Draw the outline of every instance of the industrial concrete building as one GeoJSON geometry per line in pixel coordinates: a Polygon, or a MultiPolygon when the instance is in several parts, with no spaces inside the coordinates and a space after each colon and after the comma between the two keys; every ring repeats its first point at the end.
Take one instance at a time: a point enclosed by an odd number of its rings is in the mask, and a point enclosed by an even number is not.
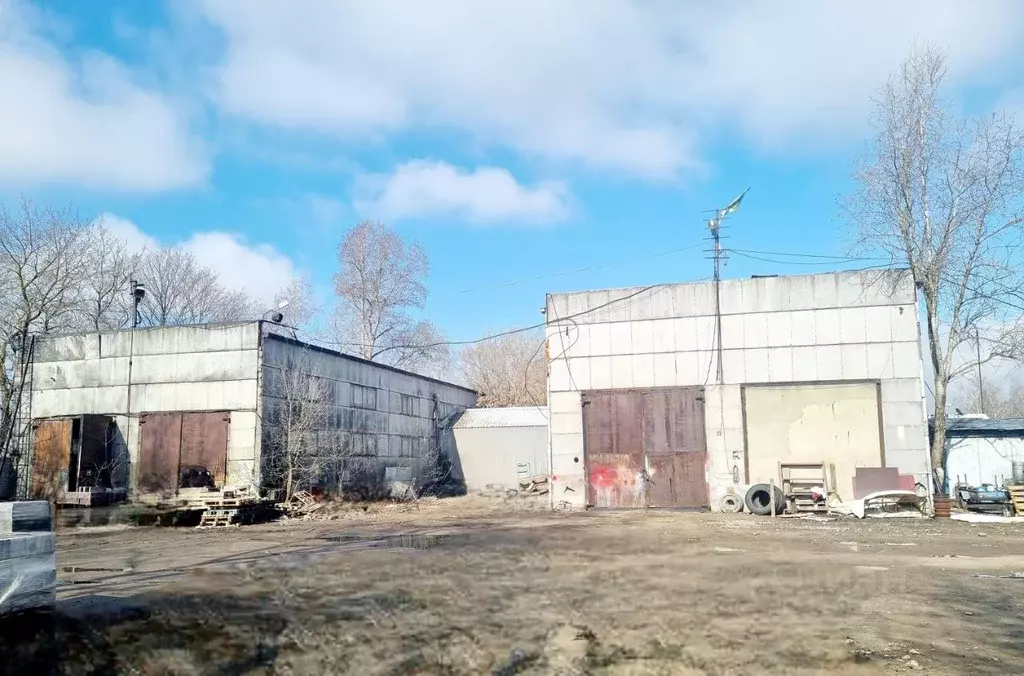
{"type": "Polygon", "coordinates": [[[928,487],[930,472],[915,285],[906,271],[861,271],[826,274],[721,281],[718,311],[713,281],[548,295],[546,309],[549,359],[550,444],[553,506],[570,508],[663,506],[718,509],[724,496],[751,484],[779,479],[780,464],[816,463],[835,468],[834,489],[843,500],[853,498],[852,480],[857,467],[895,467],[928,487]]]}
{"type": "Polygon", "coordinates": [[[516,489],[521,480],[534,476],[548,474],[548,414],[545,406],[486,408],[469,409],[462,413],[453,426],[454,446],[453,458],[458,475],[464,482],[468,491],[477,491],[492,488],[516,489]]]}
{"type": "Polygon", "coordinates": [[[32,433],[21,440],[20,493],[54,499],[64,492],[96,487],[125,487],[132,493],[171,493],[194,482],[265,488],[274,482],[267,469],[275,465],[271,450],[286,418],[282,411],[317,392],[319,409],[303,433],[302,442],[338,462],[318,464],[324,483],[344,483],[354,471],[381,479],[421,482],[455,413],[475,404],[477,394],[469,389],[318,347],[281,335],[282,328],[264,321],[231,324],[169,327],[41,338],[32,347],[30,376],[21,413],[32,433]],[[305,389],[296,396],[285,390],[299,375],[305,389]]]}

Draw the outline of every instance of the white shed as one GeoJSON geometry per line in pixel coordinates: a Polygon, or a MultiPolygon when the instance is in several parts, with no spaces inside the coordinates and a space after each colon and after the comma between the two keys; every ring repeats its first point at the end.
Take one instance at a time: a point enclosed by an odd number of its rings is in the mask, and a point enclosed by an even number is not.
{"type": "Polygon", "coordinates": [[[984,484],[1000,485],[1013,482],[1013,463],[1024,463],[1024,418],[1007,418],[995,419],[966,417],[949,419],[948,424],[946,446],[947,450],[946,475],[950,485],[960,482],[973,486],[984,484]]]}

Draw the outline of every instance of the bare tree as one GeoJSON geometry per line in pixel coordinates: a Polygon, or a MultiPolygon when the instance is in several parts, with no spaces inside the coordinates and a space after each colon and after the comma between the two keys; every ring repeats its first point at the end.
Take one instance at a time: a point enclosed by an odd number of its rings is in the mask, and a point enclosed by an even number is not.
{"type": "Polygon", "coordinates": [[[858,188],[844,203],[856,228],[861,249],[876,252],[908,265],[923,296],[934,379],[935,411],[931,455],[941,491],[944,480],[947,393],[949,382],[977,368],[977,360],[961,358],[970,342],[979,340],[984,349],[981,362],[1012,357],[1019,346],[1015,334],[1021,330],[1020,313],[1024,305],[1021,258],[1024,232],[1020,200],[1024,186],[1024,138],[1010,118],[998,114],[963,119],[941,95],[947,72],[945,54],[934,46],[914,51],[879,93],[874,121],[877,134],[870,152],[854,173],[858,188]]]}
{"type": "Polygon", "coordinates": [[[299,488],[318,483],[328,471],[336,471],[342,455],[347,452],[347,447],[319,437],[327,435],[331,412],[334,404],[331,383],[321,375],[310,352],[305,350],[296,355],[289,356],[287,361],[269,372],[265,386],[268,399],[264,422],[265,436],[270,457],[264,468],[270,481],[283,487],[287,502],[299,488]]]}
{"type": "Polygon", "coordinates": [[[984,377],[982,389],[977,386],[977,380],[963,392],[959,398],[959,409],[965,413],[981,413],[993,418],[1024,417],[1024,382],[1009,382],[1004,378],[984,377]]]}
{"type": "Polygon", "coordinates": [[[286,303],[281,311],[284,316],[283,323],[299,332],[304,340],[319,338],[322,332],[316,323],[322,308],[317,301],[316,294],[312,284],[308,277],[303,274],[292,278],[287,286],[275,295],[273,303],[274,309],[286,303]]]}
{"type": "Polygon", "coordinates": [[[192,253],[180,247],[172,247],[144,253],[139,264],[138,279],[144,283],[147,293],[140,307],[141,323],[152,326],[183,325],[222,321],[249,320],[259,317],[260,311],[245,293],[227,289],[222,285],[214,271],[202,265],[192,253]]]}
{"type": "Polygon", "coordinates": [[[73,322],[80,281],[86,275],[88,224],[73,207],[56,209],[38,206],[24,199],[18,211],[13,213],[0,207],[0,358],[4,367],[0,379],[0,472],[11,456],[26,378],[32,359],[33,335],[65,327],[73,322]]]}
{"type": "Polygon", "coordinates": [[[460,354],[460,366],[470,387],[480,392],[479,405],[486,407],[542,405],[546,403],[546,374],[547,359],[541,354],[545,343],[544,331],[533,332],[514,333],[465,347],[460,354]]]}
{"type": "Polygon", "coordinates": [[[342,347],[364,358],[406,368],[413,368],[435,356],[436,350],[443,341],[439,331],[430,321],[415,321],[408,312],[424,307],[427,295],[425,281],[429,271],[429,260],[425,251],[418,243],[407,243],[387,225],[379,221],[364,220],[347,233],[338,250],[339,268],[333,279],[338,300],[334,320],[334,330],[342,347]]]}
{"type": "Polygon", "coordinates": [[[139,268],[144,253],[132,253],[124,240],[116,237],[100,223],[90,229],[87,245],[87,273],[81,283],[79,301],[83,327],[95,331],[120,329],[130,324],[132,307],[130,296],[130,284],[132,277],[139,268]]]}

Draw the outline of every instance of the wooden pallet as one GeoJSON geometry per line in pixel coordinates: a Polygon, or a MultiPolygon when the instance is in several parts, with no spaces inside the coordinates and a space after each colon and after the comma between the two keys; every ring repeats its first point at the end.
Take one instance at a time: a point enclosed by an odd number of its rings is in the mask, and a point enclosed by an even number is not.
{"type": "Polygon", "coordinates": [[[257,500],[250,498],[236,498],[232,499],[208,499],[203,501],[203,504],[209,508],[221,509],[222,508],[236,508],[245,506],[250,504],[254,504],[258,502],[257,500]]]}
{"type": "Polygon", "coordinates": [[[1024,516],[1024,485],[1017,485],[1013,486],[1007,486],[1006,489],[1010,496],[1016,515],[1020,516],[1024,516]]]}
{"type": "Polygon", "coordinates": [[[236,508],[232,509],[216,508],[208,508],[201,514],[199,527],[216,527],[232,525],[240,521],[242,515],[240,510],[236,508]]]}

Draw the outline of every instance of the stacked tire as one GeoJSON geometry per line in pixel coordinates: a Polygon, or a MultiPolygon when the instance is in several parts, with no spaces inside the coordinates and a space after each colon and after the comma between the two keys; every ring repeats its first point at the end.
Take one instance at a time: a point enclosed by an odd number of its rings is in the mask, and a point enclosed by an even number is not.
{"type": "Polygon", "coordinates": [[[786,502],[784,492],[777,486],[764,483],[751,485],[746,494],[744,502],[747,510],[756,515],[770,515],[772,511],[772,495],[774,492],[774,505],[776,514],[780,514],[786,511],[786,502]]]}

